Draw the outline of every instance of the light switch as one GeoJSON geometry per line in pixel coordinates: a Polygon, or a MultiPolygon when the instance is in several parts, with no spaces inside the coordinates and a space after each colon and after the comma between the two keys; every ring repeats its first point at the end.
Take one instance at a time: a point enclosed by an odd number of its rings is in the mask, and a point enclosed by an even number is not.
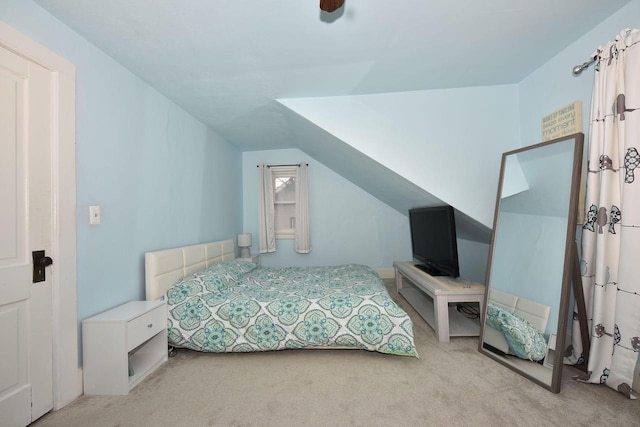
{"type": "Polygon", "coordinates": [[[90,206],[90,224],[95,225],[100,224],[101,220],[101,215],[100,206],[90,206]]]}

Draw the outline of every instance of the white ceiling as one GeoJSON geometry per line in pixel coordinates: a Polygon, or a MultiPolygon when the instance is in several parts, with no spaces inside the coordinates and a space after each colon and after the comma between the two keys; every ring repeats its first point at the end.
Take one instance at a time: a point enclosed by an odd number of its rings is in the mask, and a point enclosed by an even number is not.
{"type": "Polygon", "coordinates": [[[318,0],[34,0],[38,4],[242,150],[297,147],[281,106],[274,100],[285,98],[362,94],[517,83],[607,17],[629,2],[624,0],[346,0],[344,8],[332,14],[321,13],[318,0]]]}

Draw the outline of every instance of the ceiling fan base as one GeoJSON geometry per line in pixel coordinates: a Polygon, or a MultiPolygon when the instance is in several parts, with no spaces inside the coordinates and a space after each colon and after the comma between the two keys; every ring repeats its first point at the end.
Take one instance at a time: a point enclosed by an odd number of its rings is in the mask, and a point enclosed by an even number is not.
{"type": "Polygon", "coordinates": [[[320,0],[320,8],[321,10],[329,13],[333,12],[338,9],[344,5],[345,0],[320,0]]]}

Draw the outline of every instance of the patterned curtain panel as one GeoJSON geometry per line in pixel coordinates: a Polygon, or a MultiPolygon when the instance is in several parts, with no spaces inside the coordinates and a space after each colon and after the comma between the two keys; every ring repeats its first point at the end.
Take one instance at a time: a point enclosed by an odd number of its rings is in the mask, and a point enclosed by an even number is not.
{"type": "Polygon", "coordinates": [[[592,97],[586,197],[585,202],[586,221],[582,231],[582,280],[590,325],[591,346],[587,373],[582,379],[587,382],[605,384],[635,400],[632,390],[633,376],[640,350],[640,271],[638,265],[640,258],[640,168],[640,80],[640,30],[623,30],[615,40],[596,50],[595,79],[592,97]]]}

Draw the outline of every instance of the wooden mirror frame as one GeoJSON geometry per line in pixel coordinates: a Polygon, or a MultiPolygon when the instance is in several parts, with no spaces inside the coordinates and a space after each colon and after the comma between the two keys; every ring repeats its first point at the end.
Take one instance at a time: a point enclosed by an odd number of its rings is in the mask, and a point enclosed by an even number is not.
{"type": "MultiPolygon", "coordinates": [[[[577,250],[575,240],[577,224],[577,213],[581,181],[582,160],[584,144],[584,136],[581,132],[503,153],[502,157],[500,174],[486,278],[485,295],[481,316],[481,329],[478,348],[480,352],[495,360],[543,387],[555,393],[560,391],[561,385],[565,339],[568,322],[569,303],[572,283],[574,287],[580,320],[583,345],[585,353],[584,358],[588,357],[588,337],[586,333],[586,317],[579,270],[577,250]],[[567,225],[561,286],[555,349],[556,355],[549,384],[533,376],[484,347],[486,310],[490,292],[497,230],[500,213],[505,174],[505,168],[508,156],[544,147],[553,144],[569,141],[573,139],[573,158],[567,219],[567,225]]],[[[587,366],[585,361],[582,366],[587,366]]]]}

